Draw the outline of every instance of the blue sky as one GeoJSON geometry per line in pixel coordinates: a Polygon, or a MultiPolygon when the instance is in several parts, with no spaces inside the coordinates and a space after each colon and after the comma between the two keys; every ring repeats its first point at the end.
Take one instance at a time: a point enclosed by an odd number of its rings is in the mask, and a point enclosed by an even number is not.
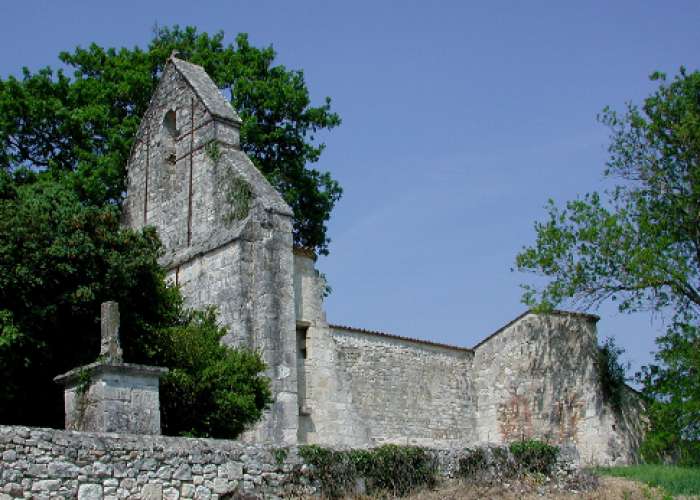
{"type": "MultiPolygon", "coordinates": [[[[303,70],[316,103],[328,95],[344,123],[323,137],[328,147],[317,167],[330,171],[346,190],[330,221],[331,255],[318,261],[335,291],[326,302],[329,321],[465,346],[472,345],[522,312],[519,284],[532,278],[510,271],[517,251],[534,240],[533,221],[543,218],[547,198],[561,202],[609,186],[602,177],[609,132],[596,121],[596,115],[606,104],[621,110],[626,101],[639,102],[655,88],[647,77],[654,69],[674,74],[680,65],[698,70],[700,3],[688,1],[511,2],[321,1],[120,2],[78,1],[64,2],[27,0],[0,4],[0,77],[18,73],[23,64],[34,70],[47,64],[57,66],[57,52],[93,42],[106,46],[146,45],[154,25],[195,25],[202,31],[224,31],[229,42],[239,32],[248,32],[254,45],[274,45],[280,64],[303,70]]],[[[660,318],[652,322],[648,314],[620,315],[611,306],[600,309],[599,336],[614,335],[635,367],[649,361],[654,339],[664,327],[660,318]]]]}

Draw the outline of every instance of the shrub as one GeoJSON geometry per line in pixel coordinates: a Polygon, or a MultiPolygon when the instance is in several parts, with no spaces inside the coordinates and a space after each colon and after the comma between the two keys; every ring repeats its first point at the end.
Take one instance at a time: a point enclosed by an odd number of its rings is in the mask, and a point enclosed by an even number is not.
{"type": "Polygon", "coordinates": [[[355,485],[355,481],[358,476],[357,469],[352,457],[365,457],[359,451],[353,452],[337,451],[314,445],[299,446],[299,452],[303,460],[314,467],[311,479],[319,481],[323,495],[330,498],[338,498],[348,493],[352,493],[355,485]]]}
{"type": "Polygon", "coordinates": [[[488,484],[515,477],[522,474],[539,474],[550,475],[557,460],[559,449],[537,440],[526,440],[512,443],[507,447],[465,449],[464,455],[458,460],[458,476],[471,482],[488,484]]]}
{"type": "Polygon", "coordinates": [[[402,496],[420,487],[429,487],[435,484],[437,472],[436,464],[432,455],[422,448],[405,446],[386,445],[372,450],[370,459],[366,461],[366,468],[362,470],[373,490],[387,491],[395,495],[402,496]]]}
{"type": "Polygon", "coordinates": [[[490,462],[489,457],[485,448],[476,448],[472,450],[465,450],[465,455],[458,460],[458,475],[463,478],[472,480],[478,482],[487,482],[490,478],[490,462]]]}
{"type": "Polygon", "coordinates": [[[266,368],[259,354],[243,349],[232,349],[221,345],[220,339],[227,332],[216,323],[216,312],[212,307],[203,311],[191,311],[184,313],[181,325],[160,330],[150,350],[151,354],[150,362],[169,367],[170,371],[161,381],[161,405],[162,425],[164,434],[197,437],[235,438],[243,432],[246,427],[260,419],[263,411],[272,401],[268,379],[261,374],[266,368]]]}
{"type": "Polygon", "coordinates": [[[537,440],[524,440],[509,444],[509,448],[519,469],[524,472],[550,474],[553,468],[556,463],[559,452],[559,448],[542,442],[537,440]]]}
{"type": "Polygon", "coordinates": [[[430,487],[435,484],[437,476],[437,465],[435,459],[431,453],[421,448],[408,446],[386,445],[370,450],[333,451],[314,445],[300,447],[300,454],[306,463],[314,467],[312,478],[320,482],[323,495],[334,498],[353,493],[357,479],[365,479],[367,493],[386,493],[396,496],[403,496],[421,487],[430,487]]]}

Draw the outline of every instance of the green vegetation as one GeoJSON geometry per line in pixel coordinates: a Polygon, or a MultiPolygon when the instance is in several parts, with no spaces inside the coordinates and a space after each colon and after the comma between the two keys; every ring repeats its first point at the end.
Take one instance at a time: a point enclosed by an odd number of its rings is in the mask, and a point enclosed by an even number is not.
{"type": "Polygon", "coordinates": [[[511,443],[509,449],[513,456],[518,469],[528,473],[551,474],[559,454],[559,448],[537,440],[525,440],[511,443]]]}
{"type": "Polygon", "coordinates": [[[249,214],[252,198],[252,193],[250,185],[242,178],[231,174],[227,193],[229,203],[231,207],[230,212],[225,215],[225,222],[230,223],[236,222],[245,219],[249,214]]]}
{"type": "MultiPolygon", "coordinates": [[[[0,423],[62,428],[64,420],[63,390],[52,381],[54,376],[96,360],[100,351],[99,305],[106,300],[118,300],[121,312],[120,334],[125,361],[168,366],[172,371],[163,381],[161,397],[164,431],[171,433],[219,437],[235,437],[245,425],[256,421],[270,398],[267,379],[261,376],[264,365],[257,354],[226,350],[218,344],[223,331],[217,326],[213,311],[194,313],[182,310],[179,290],[166,286],[164,271],[156,262],[162,248],[154,230],[135,231],[119,227],[119,212],[115,206],[90,206],[82,202],[71,186],[43,179],[23,185],[13,182],[6,173],[0,171],[0,376],[4,382],[0,397],[0,423]]],[[[86,371],[79,385],[85,391],[90,381],[86,371]]]]}
{"type": "Polygon", "coordinates": [[[215,309],[208,309],[204,311],[191,311],[184,314],[178,325],[161,329],[154,338],[149,362],[170,367],[169,373],[161,379],[161,411],[163,432],[170,435],[181,435],[193,437],[238,437],[246,427],[260,419],[263,411],[272,401],[268,378],[261,376],[266,366],[258,354],[244,349],[230,349],[219,343],[226,330],[217,325],[215,309]]]}
{"type": "Polygon", "coordinates": [[[654,465],[638,465],[634,466],[600,468],[596,469],[596,472],[604,475],[627,478],[645,483],[652,486],[661,488],[671,495],[700,495],[700,468],[674,466],[654,465]]]}
{"type": "MultiPolygon", "coordinates": [[[[358,449],[339,451],[314,445],[299,446],[299,454],[306,463],[313,466],[311,478],[320,482],[323,495],[332,499],[354,494],[358,479],[364,479],[367,494],[403,496],[420,489],[434,487],[438,479],[438,465],[435,453],[420,447],[387,445],[372,449],[358,449]]],[[[536,440],[527,440],[511,443],[508,447],[467,449],[459,460],[458,477],[468,481],[478,483],[494,483],[504,479],[525,476],[536,476],[542,478],[552,475],[559,453],[558,448],[536,440]]]]}
{"type": "Polygon", "coordinates": [[[207,143],[204,149],[207,156],[215,164],[218,162],[221,156],[221,150],[219,144],[215,139],[207,143]]]}
{"type": "Polygon", "coordinates": [[[513,478],[525,475],[536,475],[547,476],[551,474],[559,456],[559,448],[537,440],[525,440],[510,443],[507,448],[503,447],[489,448],[478,447],[473,449],[465,450],[465,454],[459,460],[458,476],[470,482],[488,484],[496,483],[508,478],[513,478]]]}
{"type": "Polygon", "coordinates": [[[614,410],[618,412],[621,411],[627,390],[626,384],[627,380],[626,374],[630,367],[629,363],[623,364],[620,358],[625,350],[617,346],[613,338],[607,337],[599,347],[598,351],[597,368],[599,383],[605,401],[609,403],[614,410]]]}
{"type": "Polygon", "coordinates": [[[363,478],[366,482],[367,494],[388,494],[394,496],[402,496],[421,488],[433,487],[437,480],[437,464],[431,453],[421,448],[408,446],[386,445],[371,450],[361,450],[337,451],[313,445],[299,447],[299,453],[305,462],[314,466],[312,478],[320,482],[323,495],[332,498],[338,498],[353,493],[358,479],[363,478]]]}
{"type": "Polygon", "coordinates": [[[643,451],[646,460],[700,465],[700,335],[698,331],[700,316],[700,72],[687,73],[682,67],[679,73],[669,84],[662,73],[654,73],[651,78],[660,84],[640,108],[630,103],[622,116],[607,107],[599,119],[611,129],[610,157],[605,170],[606,177],[618,179],[612,189],[602,194],[590,193],[559,208],[550,199],[547,221],[535,224],[536,238],[534,245],[524,248],[516,258],[517,269],[550,278],[541,290],[525,284],[523,300],[537,310],[546,311],[565,301],[583,308],[594,307],[608,300],[617,301],[621,312],[651,311],[673,315],[666,334],[657,339],[658,352],[653,363],[637,375],[647,399],[651,427],[643,451]]]}
{"type": "MultiPolygon", "coordinates": [[[[55,427],[63,426],[63,398],[61,388],[52,382],[54,376],[95,360],[99,351],[99,303],[116,299],[121,309],[121,339],[125,361],[166,366],[172,370],[162,381],[161,405],[165,433],[232,438],[258,419],[270,400],[269,381],[260,374],[266,369],[258,353],[225,349],[218,344],[223,333],[213,311],[192,312],[185,310],[178,290],[165,284],[165,275],[157,261],[163,248],[153,228],[138,232],[121,228],[119,208],[125,191],[125,168],[137,128],[170,54],[176,49],[182,58],[203,66],[222,90],[236,89],[231,102],[242,118],[241,146],[288,202],[295,212],[294,243],[327,255],[326,221],[342,190],[329,175],[307,167],[318,160],[324,145],[314,142],[314,133],[337,126],[341,119],[330,110],[330,100],[313,107],[302,73],[274,64],[274,49],[251,47],[245,34],[237,35],[234,44],[224,44],[223,33],[209,34],[176,27],[158,29],[147,49],[107,49],[94,45],[58,55],[73,75],[47,67],[33,73],[25,68],[21,78],[0,79],[0,376],[4,382],[0,397],[0,423],[55,427]]],[[[244,219],[250,207],[250,187],[242,181],[233,186],[232,215],[244,219]]],[[[205,152],[215,162],[222,152],[212,143],[205,152]]]]}
{"type": "Polygon", "coordinates": [[[700,333],[697,327],[677,322],[668,328],[667,334],[656,340],[659,350],[655,357],[657,364],[644,368],[640,377],[644,385],[644,391],[649,397],[647,413],[650,421],[651,427],[641,448],[642,457],[649,463],[672,463],[688,466],[700,466],[700,333]]]}
{"type": "Polygon", "coordinates": [[[343,190],[329,174],[308,167],[320,159],[324,146],[315,139],[317,132],[338,127],[341,118],[331,110],[329,97],[320,105],[312,107],[303,72],[274,64],[276,54],[272,47],[258,48],[251,46],[245,34],[238,34],[233,44],[224,42],[223,31],[212,35],[197,32],[196,27],[157,29],[147,49],[104,48],[95,44],[59,54],[60,63],[73,71],[73,76],[47,67],[33,73],[25,68],[21,78],[10,77],[0,81],[0,169],[23,178],[27,175],[67,179],[82,201],[95,205],[120,204],[125,190],[125,168],[136,131],[167,60],[174,49],[182,58],[202,66],[220,88],[232,94],[232,104],[242,119],[241,146],[260,170],[282,195],[294,211],[294,241],[297,246],[314,249],[321,254],[328,254],[327,221],[343,190]]]}
{"type": "Polygon", "coordinates": [[[272,451],[275,462],[278,465],[282,465],[287,457],[289,452],[287,448],[274,448],[272,451]]]}
{"type": "Polygon", "coordinates": [[[122,339],[126,359],[133,359],[139,348],[139,339],[146,338],[156,329],[175,321],[179,308],[177,291],[165,286],[163,271],[157,263],[160,244],[153,230],[138,232],[120,228],[117,208],[109,206],[97,207],[83,204],[71,188],[60,183],[43,181],[22,185],[12,184],[5,173],[0,173],[0,374],[4,382],[0,397],[0,421],[9,424],[62,427],[64,414],[62,389],[51,381],[54,376],[95,360],[99,353],[99,320],[100,302],[116,299],[121,305],[122,339]]]}

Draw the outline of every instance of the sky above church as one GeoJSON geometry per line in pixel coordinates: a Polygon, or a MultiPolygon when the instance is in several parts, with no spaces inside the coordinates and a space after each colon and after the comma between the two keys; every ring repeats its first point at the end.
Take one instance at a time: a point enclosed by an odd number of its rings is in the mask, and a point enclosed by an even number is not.
{"type": "MultiPolygon", "coordinates": [[[[0,78],[19,74],[23,65],[35,70],[46,65],[58,66],[57,53],[94,42],[104,46],[146,46],[155,26],[192,25],[211,33],[222,30],[230,42],[238,32],[247,32],[254,46],[274,45],[281,65],[303,70],[315,103],[329,95],[344,124],[323,136],[327,148],[316,168],[330,171],[345,190],[330,222],[331,256],[319,258],[318,266],[327,276],[334,292],[326,301],[328,321],[469,347],[524,311],[519,285],[534,279],[511,270],[518,250],[535,240],[533,222],[544,219],[547,198],[559,203],[612,186],[601,176],[607,156],[608,132],[595,118],[606,104],[622,111],[625,101],[640,102],[656,88],[647,76],[657,69],[674,75],[682,64],[691,70],[699,69],[700,5],[697,1],[485,2],[352,1],[348,2],[306,1],[75,1],[65,2],[26,0],[0,3],[0,78]]],[[[635,368],[650,361],[653,341],[664,329],[663,317],[652,320],[648,314],[620,315],[612,305],[600,308],[599,337],[614,336],[635,368]]]]}

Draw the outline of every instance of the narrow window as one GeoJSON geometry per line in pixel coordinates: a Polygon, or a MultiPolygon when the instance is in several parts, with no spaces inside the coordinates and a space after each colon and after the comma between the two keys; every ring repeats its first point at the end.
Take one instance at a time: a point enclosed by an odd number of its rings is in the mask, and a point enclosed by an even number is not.
{"type": "Polygon", "coordinates": [[[300,410],[300,414],[303,414],[307,395],[306,378],[307,346],[307,339],[308,327],[301,327],[297,326],[296,334],[297,342],[297,367],[298,399],[300,410]]]}
{"type": "Polygon", "coordinates": [[[176,160],[176,139],[177,135],[176,112],[173,110],[169,110],[166,114],[163,120],[160,137],[160,143],[162,150],[162,155],[166,163],[175,164],[176,160]]]}

